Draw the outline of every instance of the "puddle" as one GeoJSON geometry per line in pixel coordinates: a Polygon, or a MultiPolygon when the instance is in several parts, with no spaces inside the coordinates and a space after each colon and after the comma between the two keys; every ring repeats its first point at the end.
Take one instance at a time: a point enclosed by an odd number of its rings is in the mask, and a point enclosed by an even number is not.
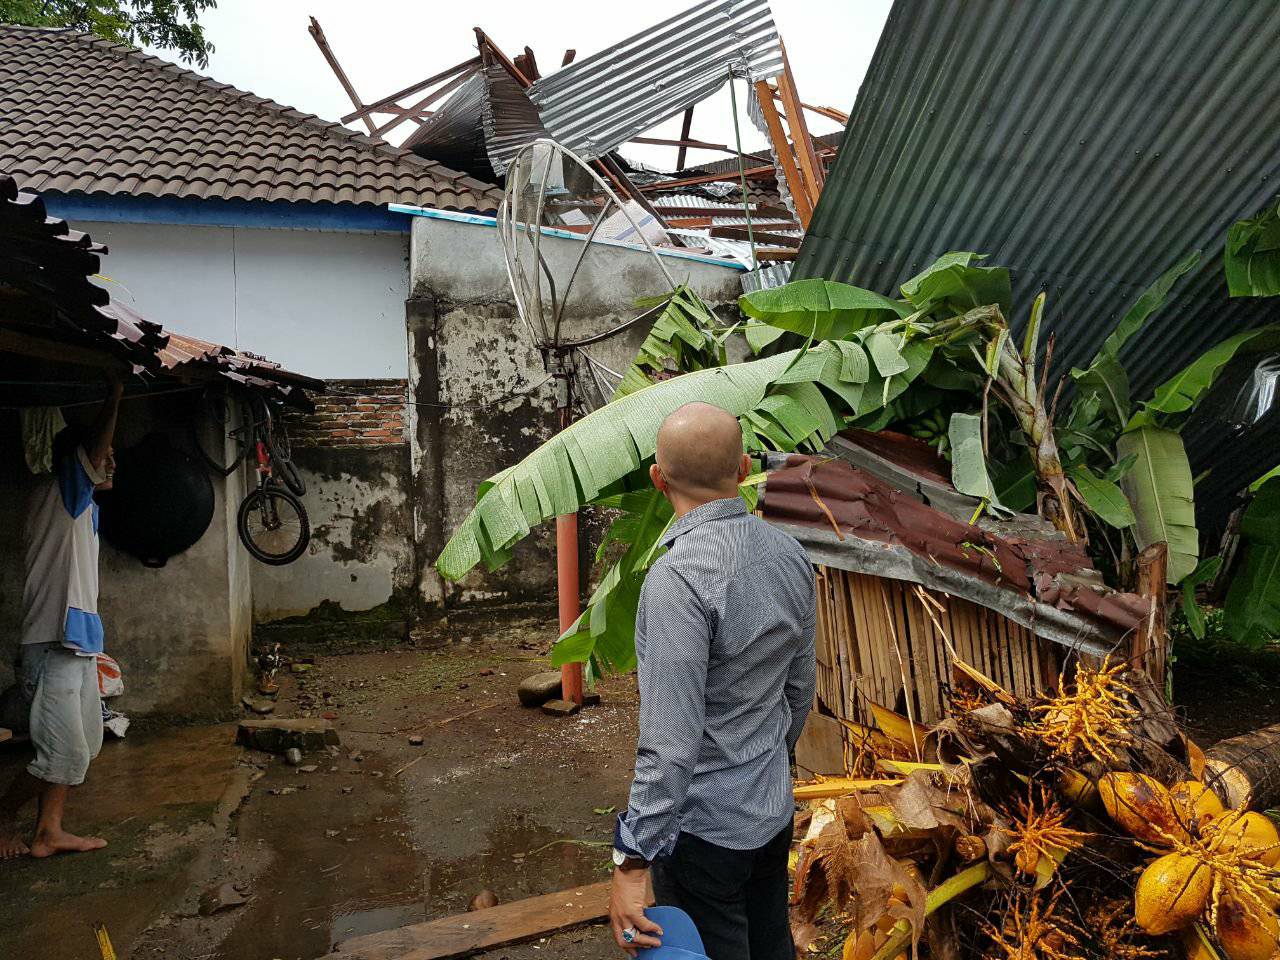
{"type": "Polygon", "coordinates": [[[338,914],[333,917],[329,930],[329,947],[334,947],[341,941],[364,935],[383,931],[427,920],[424,904],[407,904],[384,906],[355,912],[338,914]]]}

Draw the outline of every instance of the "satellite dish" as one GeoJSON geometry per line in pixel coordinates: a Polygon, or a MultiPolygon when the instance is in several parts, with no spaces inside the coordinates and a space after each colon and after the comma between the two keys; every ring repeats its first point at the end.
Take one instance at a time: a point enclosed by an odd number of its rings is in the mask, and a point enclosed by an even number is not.
{"type": "Polygon", "coordinates": [[[571,150],[551,140],[540,139],[521,147],[508,168],[505,195],[498,213],[498,233],[504,249],[508,277],[520,318],[543,359],[549,377],[556,380],[556,399],[565,426],[575,405],[593,409],[607,403],[623,374],[602,363],[589,349],[651,317],[655,310],[644,311],[620,323],[601,323],[601,329],[570,335],[566,321],[580,278],[590,271],[591,256],[616,247],[647,250],[670,292],[677,286],[654,245],[665,235],[657,220],[636,201],[624,201],[591,166],[571,150]],[[576,249],[560,242],[544,243],[549,236],[579,240],[576,249]]]}

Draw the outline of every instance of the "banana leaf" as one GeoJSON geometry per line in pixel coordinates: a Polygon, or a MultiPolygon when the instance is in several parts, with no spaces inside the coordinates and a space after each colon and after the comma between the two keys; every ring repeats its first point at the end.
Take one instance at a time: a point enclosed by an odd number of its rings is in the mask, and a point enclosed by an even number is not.
{"type": "Polygon", "coordinates": [[[1159,424],[1167,427],[1173,424],[1175,415],[1189,411],[1208,393],[1219,375],[1231,360],[1241,353],[1267,352],[1280,347],[1280,324],[1272,324],[1238,334],[1214,346],[1157,388],[1151,400],[1145,402],[1129,423],[1129,428],[1159,424]]]}
{"type": "Polygon", "coordinates": [[[1134,533],[1140,549],[1162,540],[1168,544],[1168,582],[1177,583],[1193,571],[1198,563],[1198,532],[1195,525],[1194,488],[1190,465],[1182,438],[1176,431],[1150,426],[1143,426],[1122,433],[1117,442],[1117,452],[1120,459],[1134,456],[1134,465],[1121,480],[1121,486],[1131,506],[1135,518],[1134,533]]]}
{"type": "Polygon", "coordinates": [[[906,305],[860,287],[819,279],[808,279],[749,293],[739,298],[739,306],[746,316],[777,328],[817,340],[845,338],[857,330],[908,316],[913,311],[906,305]]]}
{"type": "Polygon", "coordinates": [[[714,403],[743,419],[748,442],[760,446],[761,432],[781,450],[824,443],[839,426],[842,415],[886,404],[901,393],[927,363],[933,347],[923,341],[907,344],[908,369],[885,379],[870,375],[866,384],[846,378],[843,354],[833,342],[746,362],[702,370],[658,382],[605,405],[548,440],[522,461],[481,484],[476,506],[454,533],[435,563],[445,578],[457,580],[482,561],[492,570],[508,559],[511,546],[529,533],[531,526],[595,500],[653,455],[659,426],[667,415],[690,401],[714,403]],[[848,408],[837,415],[832,402],[848,408]]]}
{"type": "Polygon", "coordinates": [[[1069,469],[1069,474],[1086,506],[1098,517],[1111,526],[1123,529],[1134,525],[1136,518],[1128,500],[1118,484],[1107,477],[1098,475],[1086,465],[1080,464],[1069,469]]]}
{"type": "Polygon", "coordinates": [[[1237,221],[1229,230],[1224,252],[1224,268],[1230,297],[1259,297],[1280,295],[1280,204],[1273,202],[1254,218],[1237,221]]]}
{"type": "Polygon", "coordinates": [[[718,321],[713,311],[692,291],[682,285],[668,296],[653,303],[643,301],[638,306],[663,306],[641,346],[634,361],[613,394],[613,400],[626,396],[654,383],[649,372],[686,371],[724,365],[724,345],[717,337],[718,321]]]}
{"type": "Polygon", "coordinates": [[[1246,546],[1241,567],[1234,577],[1227,595],[1223,620],[1225,628],[1235,640],[1246,646],[1257,649],[1280,638],[1280,478],[1272,478],[1261,486],[1242,517],[1240,532],[1246,546]]]}
{"type": "Polygon", "coordinates": [[[989,474],[982,443],[982,417],[976,414],[952,413],[948,433],[952,462],[952,484],[960,493],[979,498],[993,509],[1009,512],[1000,501],[989,474]]]}
{"type": "Polygon", "coordinates": [[[1152,315],[1162,307],[1176,281],[1197,265],[1201,256],[1200,251],[1194,251],[1168,270],[1143,292],[1117,324],[1086,369],[1073,368],[1070,372],[1076,384],[1075,406],[1083,403],[1092,393],[1102,400],[1101,408],[1116,425],[1124,425],[1130,415],[1130,388],[1127,373],[1119,360],[1119,353],[1131,337],[1138,332],[1152,315]]]}
{"type": "Polygon", "coordinates": [[[968,252],[947,252],[919,274],[902,284],[901,292],[916,310],[928,311],[944,305],[956,314],[996,303],[1006,315],[1011,311],[1012,299],[1010,273],[1003,267],[979,267],[972,264],[985,259],[985,255],[968,252]]]}
{"type": "Polygon", "coordinates": [[[1189,627],[1196,639],[1204,639],[1206,632],[1206,620],[1196,598],[1196,588],[1214,578],[1222,566],[1222,556],[1215,556],[1202,559],[1193,572],[1183,579],[1179,585],[1182,591],[1182,608],[1189,627]]]}

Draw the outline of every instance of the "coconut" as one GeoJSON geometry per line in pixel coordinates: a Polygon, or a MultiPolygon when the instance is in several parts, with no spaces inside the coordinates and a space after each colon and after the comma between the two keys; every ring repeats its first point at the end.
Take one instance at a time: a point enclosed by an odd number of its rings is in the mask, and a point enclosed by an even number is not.
{"type": "Polygon", "coordinates": [[[1273,867],[1280,862],[1280,834],[1272,821],[1264,815],[1251,811],[1231,810],[1207,823],[1205,830],[1211,844],[1220,850],[1234,852],[1273,867]]]}
{"type": "Polygon", "coordinates": [[[1098,789],[1105,809],[1109,816],[1133,836],[1155,845],[1168,845],[1168,837],[1185,842],[1189,838],[1167,789],[1152,777],[1136,773],[1114,772],[1103,775],[1098,782],[1098,789]]]}
{"type": "Polygon", "coordinates": [[[1203,783],[1196,781],[1183,781],[1172,786],[1169,790],[1170,797],[1183,822],[1188,826],[1197,829],[1203,826],[1207,821],[1223,814],[1225,810],[1223,803],[1213,791],[1203,783]]]}
{"type": "Polygon", "coordinates": [[[1212,874],[1210,869],[1196,858],[1179,854],[1169,854],[1157,859],[1146,868],[1138,880],[1135,892],[1135,920],[1142,929],[1151,935],[1161,935],[1185,928],[1194,922],[1203,910],[1209,899],[1212,887],[1212,874]]]}
{"type": "Polygon", "coordinates": [[[1218,906],[1216,932],[1217,937],[1227,960],[1272,960],[1280,951],[1280,922],[1273,913],[1263,913],[1256,906],[1252,913],[1239,901],[1230,896],[1223,896],[1218,906]]]}

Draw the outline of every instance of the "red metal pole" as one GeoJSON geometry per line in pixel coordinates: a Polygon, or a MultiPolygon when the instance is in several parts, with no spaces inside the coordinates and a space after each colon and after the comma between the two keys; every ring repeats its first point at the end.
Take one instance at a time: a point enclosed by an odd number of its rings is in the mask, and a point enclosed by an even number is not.
{"type": "MultiPolygon", "coordinates": [[[[573,513],[556,517],[556,547],[559,626],[561,635],[572,626],[580,614],[579,601],[580,593],[577,513],[573,513]]],[[[575,662],[562,665],[562,698],[582,706],[584,699],[583,664],[575,662]]],[[[571,405],[567,403],[561,409],[561,429],[567,428],[571,418],[571,405]]]]}
{"type": "MultiPolygon", "coordinates": [[[[561,634],[570,628],[579,616],[579,578],[577,513],[556,517],[559,622],[561,634]]],[[[562,668],[562,695],[564,699],[582,705],[584,696],[583,683],[583,665],[577,662],[564,664],[562,668]]]]}

